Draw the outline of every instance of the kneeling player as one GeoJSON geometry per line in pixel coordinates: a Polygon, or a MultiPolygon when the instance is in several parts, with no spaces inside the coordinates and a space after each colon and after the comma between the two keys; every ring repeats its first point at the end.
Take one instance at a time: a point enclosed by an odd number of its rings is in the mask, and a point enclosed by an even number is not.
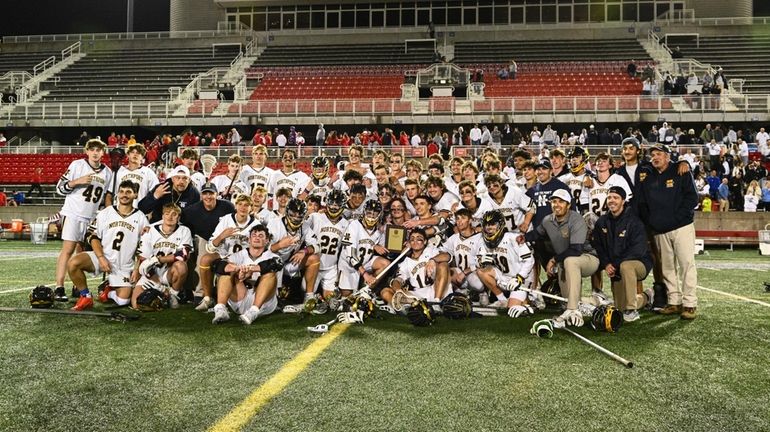
{"type": "Polygon", "coordinates": [[[411,286],[410,295],[433,302],[438,302],[450,293],[449,272],[448,262],[451,256],[445,252],[441,252],[433,246],[427,246],[427,236],[424,229],[416,228],[410,232],[408,241],[411,251],[399,266],[398,274],[389,287],[384,288],[380,294],[383,300],[391,304],[393,296],[397,291],[403,291],[406,285],[411,286]]]}
{"type": "Polygon", "coordinates": [[[450,278],[454,289],[466,295],[472,290],[480,293],[480,298],[487,296],[486,301],[480,300],[483,305],[487,305],[489,301],[483,284],[476,273],[477,269],[476,251],[482,234],[476,233],[472,225],[473,212],[466,208],[461,208],[455,212],[455,225],[457,232],[446,240],[439,249],[453,257],[450,267],[450,278]]]}
{"type": "MultiPolygon", "coordinates": [[[[309,241],[308,248],[311,252],[320,256],[319,278],[323,294],[323,298],[327,299],[333,296],[337,288],[338,272],[338,262],[342,245],[342,239],[350,221],[342,217],[346,200],[345,192],[335,189],[326,196],[326,206],[323,212],[310,214],[308,218],[308,224],[312,232],[311,240],[309,241]]],[[[308,285],[306,289],[306,297],[315,293],[316,287],[308,285]]]]}
{"type": "Polygon", "coordinates": [[[87,239],[94,251],[78,253],[68,261],[68,272],[75,287],[81,294],[72,310],[84,310],[93,307],[92,296],[87,287],[85,272],[108,274],[108,286],[99,294],[99,301],[106,302],[111,298],[119,307],[128,304],[131,294],[131,286],[138,278],[138,273],[134,271],[134,257],[143,231],[149,224],[145,215],[132,206],[139,190],[139,184],[126,179],[120,183],[118,191],[118,205],[108,207],[100,211],[88,229],[87,239]]]}
{"type": "Polygon", "coordinates": [[[281,274],[282,262],[278,256],[270,251],[268,245],[271,236],[266,226],[262,224],[255,224],[250,230],[248,247],[230,256],[227,262],[219,261],[216,265],[216,271],[220,276],[217,283],[217,303],[214,309],[215,315],[211,323],[217,324],[228,321],[230,317],[226,305],[239,315],[239,320],[249,326],[256,318],[272,313],[276,308],[278,303],[277,294],[277,277],[281,274]]]}
{"type": "Polygon", "coordinates": [[[359,219],[351,220],[342,240],[343,247],[338,265],[339,273],[339,287],[343,296],[347,296],[355,292],[358,288],[362,279],[367,284],[372,284],[378,274],[390,264],[389,260],[384,257],[389,252],[384,246],[384,234],[380,227],[383,211],[381,203],[377,200],[367,200],[364,206],[364,215],[359,219]]]}
{"type": "Polygon", "coordinates": [[[166,294],[164,291],[168,290],[170,307],[178,308],[178,295],[187,277],[187,266],[186,261],[192,248],[192,234],[188,228],[178,224],[181,211],[177,205],[170,203],[163,206],[162,220],[151,225],[149,231],[142,235],[139,249],[142,262],[140,266],[141,278],[137,283],[132,295],[131,302],[133,308],[138,309],[137,299],[146,290],[152,289],[157,291],[155,297],[166,294]]]}
{"type": "Polygon", "coordinates": [[[527,303],[527,293],[518,289],[523,288],[530,288],[532,280],[531,275],[534,264],[534,260],[528,247],[524,244],[519,245],[516,240],[516,235],[506,232],[505,219],[501,211],[493,210],[485,214],[482,223],[482,231],[483,241],[479,246],[478,253],[480,268],[477,272],[479,277],[483,283],[499,300],[491,306],[502,307],[507,307],[509,316],[514,318],[531,314],[535,311],[527,303]],[[502,290],[504,288],[511,291],[507,301],[502,290]]]}

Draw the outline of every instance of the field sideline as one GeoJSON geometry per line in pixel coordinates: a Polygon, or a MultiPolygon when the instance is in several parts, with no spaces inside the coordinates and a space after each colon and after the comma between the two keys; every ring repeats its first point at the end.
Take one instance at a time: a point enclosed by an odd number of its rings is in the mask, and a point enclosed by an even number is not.
{"type": "MultiPolygon", "coordinates": [[[[553,313],[515,320],[504,316],[452,322],[441,318],[430,328],[414,328],[402,317],[389,316],[348,327],[303,368],[290,363],[296,375],[244,423],[243,431],[350,431],[463,430],[496,431],[528,429],[542,431],[601,430],[630,431],[761,431],[770,423],[770,293],[764,292],[763,281],[770,281],[770,259],[750,250],[709,249],[709,256],[698,256],[699,288],[698,318],[692,322],[644,313],[640,321],[623,326],[617,334],[595,333],[585,327],[578,332],[635,363],[634,369],[627,369],[560,330],[550,341],[528,335],[532,322],[553,313]]],[[[211,324],[211,315],[199,313],[187,305],[178,310],[143,315],[140,320],[123,324],[102,319],[0,312],[0,431],[40,431],[209,430],[310,345],[322,340],[309,334],[304,327],[328,321],[331,315],[298,320],[297,316],[276,313],[245,327],[235,319],[218,327],[211,324]]],[[[0,247],[0,307],[28,307],[27,293],[38,283],[51,283],[58,242],[35,247],[27,242],[1,242],[0,247]]]]}

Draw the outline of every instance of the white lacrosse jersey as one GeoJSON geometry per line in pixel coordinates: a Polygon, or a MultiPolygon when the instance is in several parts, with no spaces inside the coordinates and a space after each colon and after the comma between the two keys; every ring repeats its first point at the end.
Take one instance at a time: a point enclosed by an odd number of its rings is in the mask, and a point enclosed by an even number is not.
{"type": "Polygon", "coordinates": [[[444,184],[448,192],[452,193],[453,194],[458,197],[460,196],[459,189],[459,183],[455,181],[452,175],[447,175],[449,176],[444,177],[444,184]]]}
{"type": "Polygon", "coordinates": [[[279,218],[274,212],[266,208],[262,208],[259,212],[254,215],[263,225],[268,225],[270,221],[274,219],[279,218]]]}
{"type": "Polygon", "coordinates": [[[314,250],[320,255],[320,271],[336,269],[342,247],[342,240],[350,222],[346,218],[341,218],[335,223],[330,220],[325,212],[309,214],[308,224],[312,232],[312,239],[308,243],[309,246],[313,246],[314,250]]]}
{"type": "Polygon", "coordinates": [[[283,261],[284,263],[288,263],[291,256],[304,246],[303,245],[312,234],[306,220],[296,232],[290,233],[284,222],[284,217],[277,217],[268,222],[268,229],[272,237],[270,244],[271,245],[276,243],[282,239],[291,235],[299,236],[299,240],[295,245],[286,247],[275,252],[283,261]]]}
{"type": "Polygon", "coordinates": [[[258,169],[248,165],[242,167],[240,176],[240,180],[249,187],[249,194],[257,186],[263,186],[268,192],[271,195],[275,192],[268,189],[274,170],[266,166],[258,169]]]}
{"type": "MultiPolygon", "coordinates": [[[[280,170],[273,172],[268,189],[273,194],[277,193],[278,190],[282,188],[288,188],[292,193],[292,197],[297,197],[302,187],[307,186],[310,178],[307,174],[301,171],[297,170],[289,174],[287,174],[280,170]]],[[[274,205],[277,206],[277,201],[274,205]]]]}
{"type": "MultiPolygon", "coordinates": [[[[485,197],[480,198],[476,198],[477,203],[477,207],[472,216],[471,224],[474,228],[481,226],[483,216],[487,212],[498,208],[489,198],[485,197]]],[[[460,201],[457,209],[466,208],[460,201]]]]}
{"type": "Polygon", "coordinates": [[[294,192],[295,192],[297,196],[304,191],[308,189],[308,185],[312,183],[313,187],[311,191],[308,194],[308,196],[319,196],[321,200],[321,205],[325,207],[325,203],[326,195],[333,190],[331,181],[328,177],[323,179],[319,182],[316,178],[310,178],[306,181],[298,183],[297,187],[294,192]]]}
{"type": "Polygon", "coordinates": [[[599,180],[593,177],[593,187],[587,189],[587,194],[590,200],[589,207],[589,211],[598,217],[607,213],[608,211],[606,200],[609,189],[614,186],[618,186],[624,189],[627,196],[626,200],[631,199],[632,195],[632,191],[627,182],[623,177],[617,174],[613,174],[603,183],[599,182],[599,180]]]}
{"type": "Polygon", "coordinates": [[[226,175],[219,175],[214,177],[211,181],[216,187],[219,195],[221,196],[227,193],[228,187],[230,190],[230,199],[234,204],[236,196],[243,194],[250,195],[250,190],[244,182],[237,180],[234,183],[231,178],[226,175]]]}
{"type": "Polygon", "coordinates": [[[173,254],[184,246],[188,248],[193,251],[193,241],[191,231],[186,227],[182,225],[177,225],[174,231],[167,234],[162,231],[162,220],[151,225],[149,230],[141,236],[140,244],[139,248],[141,257],[148,259],[155,255],[159,257],[173,254]]]}
{"type": "Polygon", "coordinates": [[[250,231],[253,226],[259,223],[258,219],[252,215],[248,215],[247,220],[243,223],[237,222],[235,213],[231,213],[220,218],[210,240],[212,241],[222,233],[225,229],[232,228],[238,228],[238,231],[233,235],[225,239],[217,248],[217,252],[222,257],[226,257],[248,247],[250,231]]]}
{"type": "Polygon", "coordinates": [[[520,245],[516,242],[516,234],[507,232],[503,234],[503,238],[496,248],[489,250],[482,237],[477,243],[477,260],[481,262],[481,257],[485,255],[492,255],[494,258],[494,266],[504,275],[513,277],[518,274],[522,276],[526,279],[531,272],[534,266],[534,259],[530,249],[525,243],[520,245]]]}
{"type": "Polygon", "coordinates": [[[61,195],[66,196],[64,204],[60,213],[63,216],[89,221],[94,218],[107,192],[112,193],[112,180],[113,172],[103,164],[94,170],[86,159],[79,159],[71,162],[68,168],[60,178],[57,184],[57,192],[61,195]],[[69,181],[75,180],[86,175],[91,175],[91,182],[86,185],[80,185],[72,188],[68,185],[69,181]]]}
{"type": "Polygon", "coordinates": [[[198,191],[200,192],[202,187],[207,181],[207,179],[205,175],[201,172],[197,171],[193,171],[192,173],[191,171],[191,182],[198,191]]]}
{"type": "Polygon", "coordinates": [[[426,275],[425,268],[429,260],[441,253],[436,247],[431,246],[427,246],[423,251],[419,258],[413,259],[410,254],[406,256],[404,260],[399,266],[397,277],[398,279],[412,287],[415,292],[425,288],[432,287],[436,283],[434,279],[426,275]]]}
{"type": "Polygon", "coordinates": [[[513,232],[519,232],[518,227],[524,220],[525,214],[531,210],[533,206],[532,199],[522,190],[518,188],[513,188],[509,187],[500,205],[490,197],[489,199],[496,208],[501,211],[505,218],[508,231],[513,232]]]}
{"type": "Polygon", "coordinates": [[[583,193],[583,182],[586,176],[585,171],[583,174],[577,175],[570,172],[569,174],[565,176],[565,179],[564,183],[568,186],[573,202],[576,202],[583,206],[587,205],[590,201],[588,193],[583,193]]]}
{"type": "Polygon", "coordinates": [[[366,201],[365,199],[361,205],[354,209],[349,207],[349,203],[345,204],[343,212],[343,217],[349,220],[356,220],[362,218],[364,215],[364,208],[366,201]]]}
{"type": "Polygon", "coordinates": [[[89,227],[86,238],[95,237],[100,239],[105,258],[114,266],[123,270],[128,273],[132,270],[134,261],[143,231],[149,224],[148,220],[142,212],[136,209],[128,216],[122,216],[118,211],[116,206],[110,206],[100,211],[89,227]]]}
{"type": "Polygon", "coordinates": [[[482,241],[480,232],[468,237],[463,237],[460,233],[455,233],[444,242],[440,247],[440,251],[448,253],[453,258],[452,267],[457,268],[463,271],[467,269],[475,270],[477,267],[477,255],[478,242],[482,241]]]}
{"type": "Polygon", "coordinates": [[[383,231],[380,226],[371,231],[367,230],[359,220],[351,220],[349,223],[342,239],[343,249],[339,258],[350,264],[357,262],[363,264],[371,260],[374,255],[374,246],[379,245],[383,246],[385,241],[385,236],[383,231]]]}
{"type": "MultiPolygon", "coordinates": [[[[264,261],[274,258],[278,256],[267,248],[257,257],[252,257],[249,252],[248,248],[244,249],[227,257],[228,262],[239,266],[244,265],[256,265],[264,261]]],[[[248,281],[255,282],[262,275],[257,272],[252,274],[248,281]]]]}
{"type": "Polygon", "coordinates": [[[134,170],[129,170],[127,166],[121,166],[117,172],[114,184],[116,189],[118,189],[120,184],[125,180],[129,180],[139,185],[139,189],[137,197],[134,201],[133,206],[137,209],[139,201],[145,197],[150,190],[160,183],[156,174],[152,169],[145,166],[142,166],[134,170]]]}
{"type": "Polygon", "coordinates": [[[460,201],[458,197],[450,192],[445,192],[442,196],[437,202],[433,204],[432,208],[434,213],[438,213],[442,211],[452,212],[452,208],[454,204],[460,201]]]}

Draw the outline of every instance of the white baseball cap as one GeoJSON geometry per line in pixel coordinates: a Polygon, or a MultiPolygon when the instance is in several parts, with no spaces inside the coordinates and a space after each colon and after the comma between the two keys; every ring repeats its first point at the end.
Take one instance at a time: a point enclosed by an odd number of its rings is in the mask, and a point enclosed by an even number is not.
{"type": "Polygon", "coordinates": [[[550,200],[553,200],[554,198],[558,198],[568,203],[568,204],[571,203],[571,194],[566,190],[562,189],[558,189],[550,196],[550,200]]]}
{"type": "Polygon", "coordinates": [[[169,177],[178,176],[182,176],[188,178],[190,177],[190,173],[187,167],[182,165],[180,165],[176,167],[169,173],[169,177]]]}

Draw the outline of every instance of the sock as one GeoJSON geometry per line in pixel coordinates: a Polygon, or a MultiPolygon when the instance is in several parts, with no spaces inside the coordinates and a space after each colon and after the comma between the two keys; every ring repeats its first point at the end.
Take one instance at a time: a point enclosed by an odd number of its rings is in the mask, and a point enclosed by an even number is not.
{"type": "Polygon", "coordinates": [[[124,299],[118,296],[116,291],[114,290],[108,294],[108,297],[114,301],[118,306],[123,306],[129,303],[131,299],[124,299]]]}
{"type": "Polygon", "coordinates": [[[250,309],[251,310],[256,312],[258,317],[260,311],[260,307],[256,306],[257,305],[252,305],[250,309]]]}
{"type": "Polygon", "coordinates": [[[176,296],[178,297],[179,293],[179,291],[177,291],[172,288],[170,288],[169,291],[171,295],[176,296]]]}
{"type": "Polygon", "coordinates": [[[203,296],[203,302],[208,303],[211,301],[211,300],[209,296],[205,296],[204,298],[203,296]]]}
{"type": "MultiPolygon", "coordinates": [[[[82,297],[90,297],[91,295],[87,287],[82,289],[79,289],[80,295],[82,297]]],[[[76,289],[77,291],[77,288],[76,289]]]]}
{"type": "Polygon", "coordinates": [[[497,300],[498,300],[502,302],[508,301],[507,300],[504,294],[502,293],[496,295],[497,300]]]}

